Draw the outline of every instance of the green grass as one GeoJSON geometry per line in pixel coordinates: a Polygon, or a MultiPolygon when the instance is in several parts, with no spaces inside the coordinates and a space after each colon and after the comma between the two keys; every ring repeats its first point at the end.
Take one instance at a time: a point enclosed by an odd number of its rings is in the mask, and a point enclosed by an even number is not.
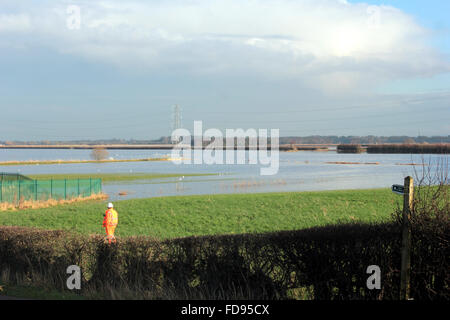
{"type": "Polygon", "coordinates": [[[216,173],[194,174],[172,173],[90,173],[86,174],[44,174],[26,175],[32,179],[42,180],[57,179],[87,179],[91,178],[95,179],[98,178],[102,179],[102,183],[129,182],[129,181],[144,180],[160,179],[169,178],[176,178],[184,176],[186,177],[209,176],[219,175],[216,173]]]}
{"type": "MultiPolygon", "coordinates": [[[[401,201],[401,197],[395,195],[388,189],[375,189],[371,190],[358,190],[280,193],[215,195],[166,197],[115,201],[115,207],[119,213],[119,225],[116,231],[116,236],[148,235],[163,239],[196,235],[231,234],[299,229],[343,222],[382,222],[390,219],[396,203],[401,201]]],[[[104,234],[101,224],[107,201],[90,201],[41,209],[29,209],[21,211],[0,211],[0,225],[10,225],[36,227],[47,229],[62,229],[84,234],[104,234]]]]}
{"type": "Polygon", "coordinates": [[[25,299],[53,300],[84,300],[84,297],[75,293],[64,291],[66,292],[62,292],[55,289],[45,288],[41,286],[31,285],[12,285],[4,283],[0,281],[0,296],[4,296],[25,299]]]}

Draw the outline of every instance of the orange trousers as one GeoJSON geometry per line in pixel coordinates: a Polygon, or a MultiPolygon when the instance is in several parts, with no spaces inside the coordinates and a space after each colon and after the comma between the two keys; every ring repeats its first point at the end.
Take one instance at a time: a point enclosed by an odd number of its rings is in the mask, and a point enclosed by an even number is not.
{"type": "Polygon", "coordinates": [[[105,227],[106,235],[106,240],[109,242],[107,243],[116,242],[116,238],[115,238],[114,234],[116,227],[117,226],[107,226],[105,227]]]}

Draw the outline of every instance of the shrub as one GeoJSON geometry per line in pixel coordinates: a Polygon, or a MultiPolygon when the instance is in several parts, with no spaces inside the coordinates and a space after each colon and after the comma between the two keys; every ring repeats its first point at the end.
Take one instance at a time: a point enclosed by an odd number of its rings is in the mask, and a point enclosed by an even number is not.
{"type": "MultiPolygon", "coordinates": [[[[249,234],[182,238],[162,241],[145,237],[134,237],[119,239],[116,245],[103,244],[102,237],[74,236],[61,231],[49,231],[12,227],[0,227],[0,267],[26,277],[44,279],[53,287],[64,288],[66,276],[65,269],[74,263],[83,269],[83,290],[102,292],[107,288],[119,291],[124,288],[156,298],[179,299],[288,299],[291,291],[312,288],[312,299],[398,299],[401,238],[400,228],[396,223],[378,225],[352,224],[318,227],[310,229],[262,234],[249,234]],[[382,290],[368,290],[366,286],[366,267],[374,264],[380,266],[382,273],[382,290]]],[[[436,240],[436,230],[429,228],[421,229],[421,234],[414,243],[412,257],[412,296],[417,299],[450,299],[448,283],[448,258],[449,224],[447,219],[437,233],[440,238],[436,240]]]]}
{"type": "Polygon", "coordinates": [[[450,151],[450,144],[384,144],[380,145],[367,145],[367,153],[399,153],[428,154],[448,154],[450,151]]]}
{"type": "Polygon", "coordinates": [[[361,145],[357,144],[342,144],[337,146],[337,152],[340,153],[360,153],[364,151],[364,150],[361,145]]]}
{"type": "MultiPolygon", "coordinates": [[[[411,217],[411,242],[412,246],[411,261],[415,262],[411,267],[411,282],[415,287],[413,298],[418,299],[449,298],[450,274],[446,270],[449,266],[449,241],[450,211],[450,189],[448,177],[448,158],[440,158],[434,164],[431,160],[427,163],[423,160],[420,169],[415,168],[414,178],[416,182],[411,217]],[[437,294],[447,292],[444,294],[437,294]]],[[[402,208],[397,208],[394,214],[395,220],[400,227],[402,221],[402,208]]]]}
{"type": "Polygon", "coordinates": [[[99,161],[107,159],[109,155],[108,151],[104,148],[96,147],[98,148],[94,148],[91,153],[91,158],[94,160],[99,161]]]}

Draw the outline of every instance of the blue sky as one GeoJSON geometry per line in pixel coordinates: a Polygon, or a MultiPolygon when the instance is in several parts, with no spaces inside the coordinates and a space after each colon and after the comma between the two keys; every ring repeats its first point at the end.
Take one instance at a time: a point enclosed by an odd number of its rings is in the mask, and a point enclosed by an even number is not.
{"type": "Polygon", "coordinates": [[[97,1],[75,0],[55,1],[3,0],[0,4],[0,105],[1,113],[0,140],[60,140],[114,138],[154,139],[171,133],[171,116],[173,104],[181,105],[183,126],[191,130],[194,120],[202,120],[205,128],[278,128],[282,136],[300,135],[427,135],[448,135],[450,131],[450,25],[448,1],[392,1],[286,0],[257,0],[249,2],[237,0],[155,1],[97,1]],[[75,17],[69,6],[77,6],[80,10],[80,28],[69,27],[68,20],[75,17]]]}
{"type": "MultiPolygon", "coordinates": [[[[420,0],[379,0],[361,1],[349,0],[348,3],[359,3],[364,2],[373,5],[388,5],[396,7],[413,16],[420,23],[426,27],[433,29],[437,31],[446,29],[448,32],[450,27],[449,15],[450,9],[450,2],[443,0],[430,0],[426,1],[420,0]]],[[[447,44],[448,49],[449,39],[442,38],[447,44]]]]}

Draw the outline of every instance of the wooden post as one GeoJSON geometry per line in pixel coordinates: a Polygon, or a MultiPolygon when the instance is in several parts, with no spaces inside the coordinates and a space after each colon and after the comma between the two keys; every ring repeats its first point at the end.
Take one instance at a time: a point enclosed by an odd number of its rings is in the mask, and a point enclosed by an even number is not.
{"type": "Polygon", "coordinates": [[[410,265],[411,243],[411,237],[410,222],[411,214],[413,207],[414,188],[413,181],[413,177],[407,176],[404,181],[404,199],[403,210],[402,233],[402,240],[401,263],[401,277],[400,296],[400,300],[409,300],[410,296],[410,265]]]}
{"type": "Polygon", "coordinates": [[[18,203],[16,204],[20,204],[21,192],[21,180],[18,180],[18,203]]]}

